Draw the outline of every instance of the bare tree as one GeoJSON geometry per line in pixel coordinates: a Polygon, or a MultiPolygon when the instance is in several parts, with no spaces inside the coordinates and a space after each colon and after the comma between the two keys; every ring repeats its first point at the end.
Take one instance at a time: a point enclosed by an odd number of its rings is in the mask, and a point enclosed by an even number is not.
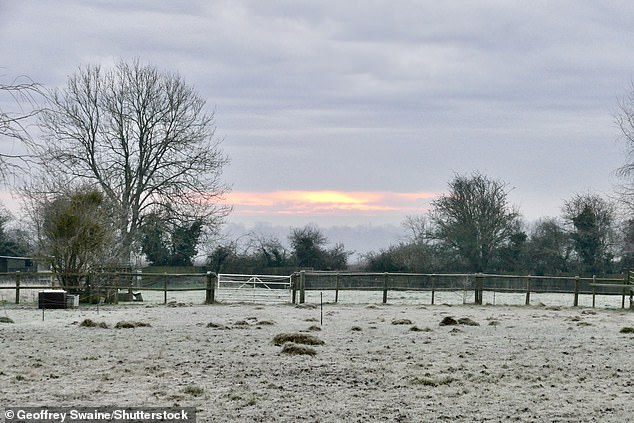
{"type": "Polygon", "coordinates": [[[0,84],[0,139],[5,149],[0,155],[0,179],[5,181],[10,174],[19,169],[19,165],[27,165],[30,161],[25,147],[32,141],[28,131],[29,124],[39,111],[37,105],[37,98],[41,93],[41,87],[26,77],[21,77],[8,84],[0,84]],[[15,106],[16,110],[12,111],[6,108],[10,104],[15,106]],[[19,144],[14,146],[7,146],[7,144],[15,144],[19,144]],[[18,150],[11,154],[10,150],[18,150]]]}
{"type": "Polygon", "coordinates": [[[508,202],[508,195],[506,184],[476,173],[469,177],[457,175],[449,184],[449,193],[440,197],[433,202],[430,214],[430,220],[434,227],[435,236],[439,241],[455,251],[467,262],[470,270],[479,272],[487,270],[492,258],[500,248],[508,243],[510,238],[516,231],[519,214],[508,202]]]}
{"type": "Polygon", "coordinates": [[[99,66],[80,67],[69,79],[65,88],[53,91],[48,97],[49,106],[39,119],[45,142],[39,153],[45,173],[55,180],[66,178],[92,184],[100,189],[115,212],[122,248],[122,259],[127,260],[139,233],[144,217],[152,212],[184,222],[202,221],[207,229],[216,227],[229,212],[229,208],[218,203],[229,188],[220,180],[222,170],[228,159],[220,150],[220,141],[215,135],[214,114],[206,112],[206,103],[179,75],[159,72],[155,67],[141,64],[136,60],[130,63],[122,62],[110,69],[103,69],[99,66]]]}

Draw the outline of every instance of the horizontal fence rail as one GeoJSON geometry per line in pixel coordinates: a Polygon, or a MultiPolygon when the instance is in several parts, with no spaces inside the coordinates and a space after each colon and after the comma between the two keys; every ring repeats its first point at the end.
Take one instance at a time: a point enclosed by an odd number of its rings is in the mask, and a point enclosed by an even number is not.
{"type": "Polygon", "coordinates": [[[62,287],[58,282],[57,276],[52,272],[9,272],[0,274],[0,294],[5,290],[15,290],[15,303],[19,305],[21,291],[29,290],[31,291],[57,289],[65,289],[71,293],[79,291],[86,302],[96,302],[103,301],[116,304],[120,301],[127,301],[142,300],[142,292],[146,291],[150,292],[158,291],[163,293],[163,303],[167,305],[168,292],[205,291],[205,304],[212,304],[215,300],[215,292],[217,288],[217,277],[215,273],[153,273],[131,272],[101,272],[77,275],[65,275],[68,279],[74,281],[62,287]]]}
{"type": "MultiPolygon", "coordinates": [[[[462,293],[465,303],[471,295],[475,304],[483,304],[483,292],[523,294],[526,305],[530,304],[532,294],[571,294],[573,306],[578,306],[580,295],[592,295],[592,304],[594,308],[596,295],[621,296],[621,307],[625,308],[628,297],[630,307],[634,307],[634,272],[630,272],[623,278],[609,278],[562,276],[503,275],[475,273],[435,274],[413,273],[367,273],[300,271],[288,277],[272,280],[240,279],[232,275],[221,287],[216,273],[153,273],[131,272],[101,272],[79,275],[70,275],[77,281],[76,285],[64,287],[70,291],[81,291],[88,301],[105,301],[113,303],[140,299],[143,292],[161,292],[163,303],[167,305],[169,292],[184,292],[193,291],[204,292],[204,303],[209,304],[216,302],[218,293],[222,288],[237,287],[251,284],[260,290],[285,292],[290,288],[290,297],[287,301],[294,303],[306,302],[306,291],[334,291],[334,301],[338,303],[340,291],[374,292],[381,293],[383,304],[388,302],[388,293],[409,292],[425,292],[431,294],[430,303],[435,305],[437,294],[448,292],[462,293]]],[[[21,292],[54,289],[61,289],[54,274],[50,272],[0,272],[0,299],[5,300],[4,292],[15,293],[14,303],[20,304],[21,292]]]]}
{"type": "Polygon", "coordinates": [[[431,304],[435,304],[435,294],[439,292],[454,292],[473,293],[474,304],[483,304],[483,292],[516,293],[525,294],[525,304],[530,305],[531,294],[573,294],[573,306],[579,306],[579,295],[592,295],[592,304],[594,308],[597,295],[617,295],[622,297],[621,307],[625,308],[627,298],[629,298],[629,306],[633,308],[634,283],[630,276],[622,278],[607,278],[568,276],[497,275],[480,273],[462,274],[385,273],[361,273],[301,271],[293,275],[293,290],[292,301],[301,303],[305,301],[306,291],[323,290],[335,291],[335,301],[337,303],[340,291],[381,291],[383,304],[388,302],[388,292],[409,291],[431,292],[431,304]]]}

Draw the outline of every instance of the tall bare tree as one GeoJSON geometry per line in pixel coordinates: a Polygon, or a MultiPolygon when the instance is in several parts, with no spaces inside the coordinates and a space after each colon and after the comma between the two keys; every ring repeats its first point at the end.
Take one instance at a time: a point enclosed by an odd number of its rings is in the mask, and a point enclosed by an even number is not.
{"type": "Polygon", "coordinates": [[[30,160],[25,146],[29,145],[31,140],[28,130],[29,125],[38,112],[37,99],[41,93],[41,87],[36,83],[25,77],[21,77],[8,84],[0,84],[0,139],[2,143],[4,152],[0,153],[0,178],[5,182],[8,176],[22,165],[28,164],[30,160]],[[16,110],[9,110],[10,104],[16,110]]]}
{"type": "Polygon", "coordinates": [[[430,214],[430,220],[434,227],[435,236],[439,241],[459,254],[467,263],[470,270],[479,272],[486,271],[492,259],[498,250],[509,242],[511,236],[517,232],[519,213],[509,204],[506,184],[475,172],[471,177],[458,175],[449,183],[449,193],[440,197],[433,202],[430,214]]]}
{"type": "Polygon", "coordinates": [[[144,65],[136,60],[129,63],[122,61],[108,70],[98,66],[81,67],[68,80],[65,88],[52,91],[48,98],[48,108],[41,114],[40,123],[45,142],[39,153],[46,174],[57,180],[65,178],[92,184],[101,191],[115,212],[122,248],[122,259],[127,260],[137,238],[145,216],[152,212],[183,222],[202,221],[207,228],[212,228],[222,221],[230,209],[218,202],[229,189],[221,180],[222,168],[229,161],[220,148],[220,141],[215,134],[214,114],[206,111],[206,102],[179,75],[161,72],[151,65],[144,65]]]}

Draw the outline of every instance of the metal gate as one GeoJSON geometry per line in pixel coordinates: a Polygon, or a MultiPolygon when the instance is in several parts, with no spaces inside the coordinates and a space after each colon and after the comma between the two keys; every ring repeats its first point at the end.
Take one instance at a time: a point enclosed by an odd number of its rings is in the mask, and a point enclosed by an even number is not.
{"type": "Polygon", "coordinates": [[[291,302],[291,276],[263,275],[229,274],[218,274],[218,284],[216,292],[216,300],[230,302],[253,302],[257,303],[278,302],[291,302]]]}

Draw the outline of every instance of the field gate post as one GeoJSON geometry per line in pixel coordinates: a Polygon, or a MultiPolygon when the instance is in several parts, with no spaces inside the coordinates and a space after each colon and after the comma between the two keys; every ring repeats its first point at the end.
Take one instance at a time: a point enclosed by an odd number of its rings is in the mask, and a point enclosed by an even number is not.
{"type": "Polygon", "coordinates": [[[297,272],[293,272],[290,277],[291,283],[291,302],[292,304],[296,304],[297,295],[297,272]]]}
{"type": "Polygon", "coordinates": [[[301,269],[300,274],[300,294],[299,303],[301,304],[305,303],[305,271],[301,269]]]}
{"type": "Polygon", "coordinates": [[[431,305],[434,305],[435,301],[435,280],[436,276],[437,275],[433,274],[431,276],[431,305]]]}
{"type": "Polygon", "coordinates": [[[15,304],[19,304],[20,300],[20,286],[21,276],[20,271],[16,271],[15,276],[16,287],[15,296],[15,304]]]}
{"type": "Polygon", "coordinates": [[[575,280],[574,299],[573,306],[576,307],[578,306],[579,289],[580,285],[580,277],[576,275],[575,280]]]}
{"type": "Polygon", "coordinates": [[[527,278],[526,288],[526,292],[525,305],[530,305],[530,299],[531,281],[531,275],[528,275],[527,278]]]}
{"type": "Polygon", "coordinates": [[[336,273],[335,286],[335,301],[333,302],[337,303],[338,301],[339,290],[340,278],[339,272],[336,273]]]}
{"type": "Polygon", "coordinates": [[[217,275],[211,271],[207,271],[207,277],[206,281],[207,283],[205,304],[213,304],[215,301],[215,287],[217,279],[217,275]]]}

